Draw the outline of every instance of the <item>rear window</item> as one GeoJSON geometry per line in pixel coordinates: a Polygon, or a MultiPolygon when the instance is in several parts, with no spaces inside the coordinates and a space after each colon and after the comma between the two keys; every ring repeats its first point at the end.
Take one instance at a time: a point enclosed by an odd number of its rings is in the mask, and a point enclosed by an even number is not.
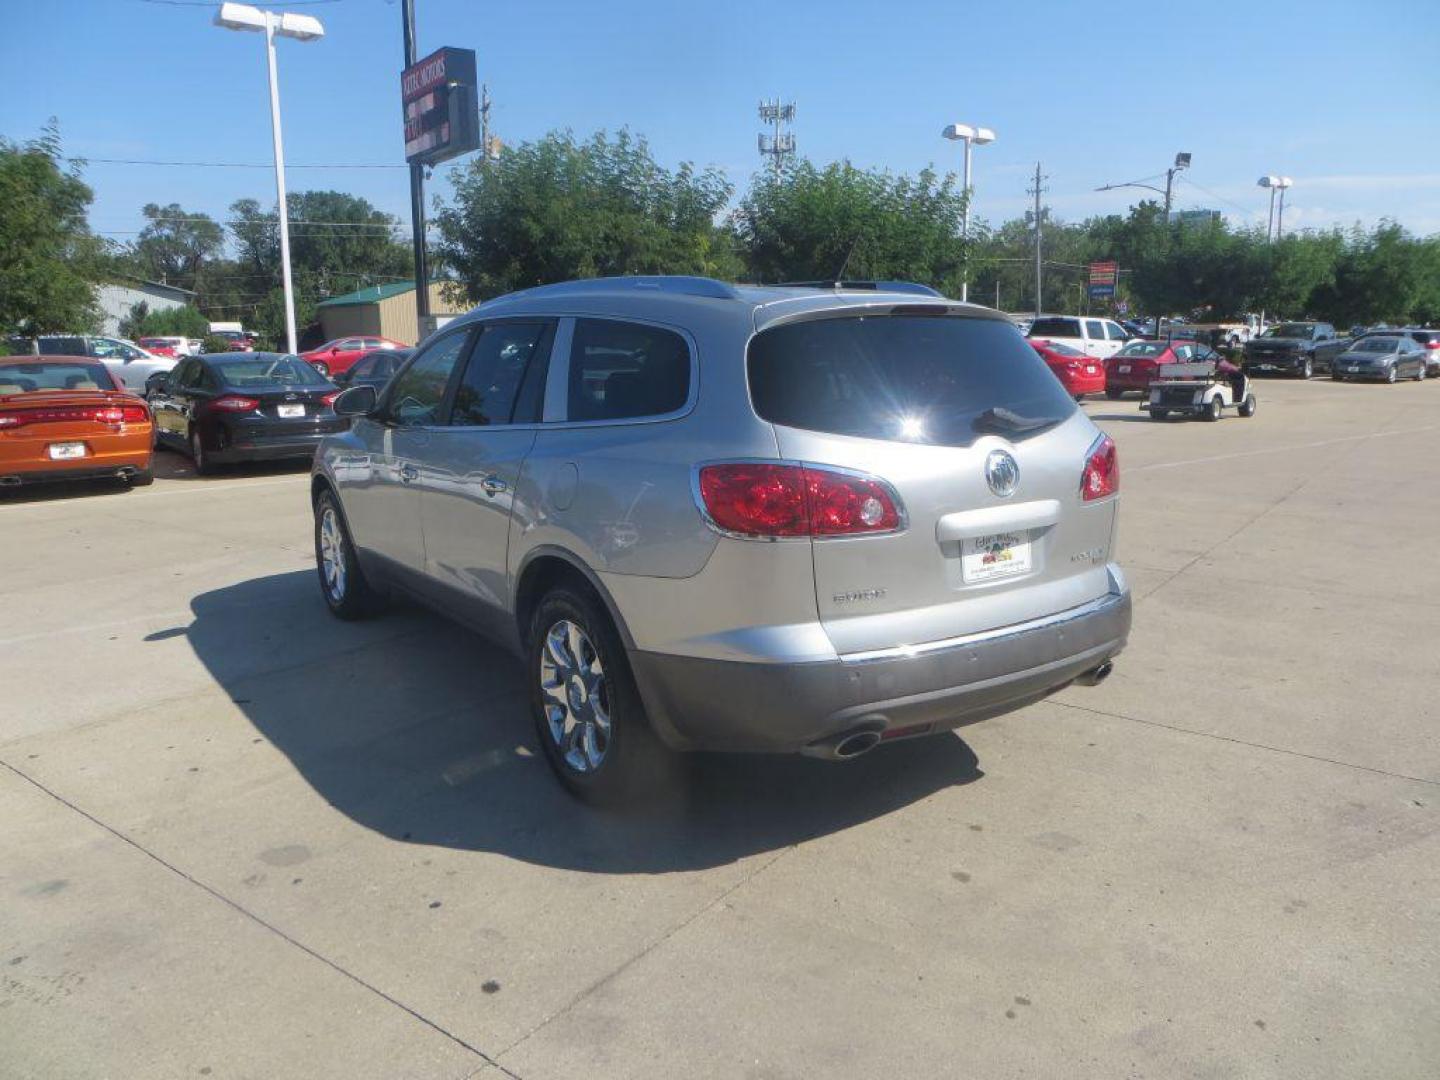
{"type": "Polygon", "coordinates": [[[275,386],[322,387],[330,384],[309,364],[293,356],[279,356],[260,354],[236,354],[234,359],[218,357],[209,360],[221,380],[227,385],[235,387],[258,387],[275,386]]]}
{"type": "Polygon", "coordinates": [[[1052,336],[1078,338],[1082,337],[1079,319],[1050,317],[1037,319],[1031,324],[1028,336],[1036,338],[1048,337],[1052,336]]]}
{"type": "Polygon", "coordinates": [[[1144,341],[1129,342],[1115,354],[1121,357],[1152,357],[1158,355],[1166,350],[1169,343],[1144,341]]]}
{"type": "Polygon", "coordinates": [[[835,434],[893,441],[962,446],[989,432],[1017,438],[1036,433],[1070,417],[1076,406],[1039,356],[1009,323],[990,319],[893,315],[830,318],[786,325],[762,332],[751,341],[748,357],[749,384],[757,414],[775,424],[835,434]]]}
{"type": "Polygon", "coordinates": [[[23,393],[51,390],[115,390],[117,387],[106,369],[99,364],[65,363],[23,363],[0,365],[0,395],[8,396],[23,393]]]}
{"type": "Polygon", "coordinates": [[[1389,353],[1397,351],[1401,341],[1399,337],[1366,337],[1355,343],[1352,347],[1353,351],[1372,353],[1389,353]]]}

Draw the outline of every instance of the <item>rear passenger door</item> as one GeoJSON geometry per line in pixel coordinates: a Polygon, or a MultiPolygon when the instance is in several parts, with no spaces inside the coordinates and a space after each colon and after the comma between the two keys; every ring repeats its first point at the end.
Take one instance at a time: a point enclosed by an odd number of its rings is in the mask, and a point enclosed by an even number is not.
{"type": "Polygon", "coordinates": [[[446,415],[433,431],[425,454],[426,466],[417,479],[427,581],[474,621],[483,623],[506,618],[506,565],[510,515],[522,465],[534,442],[543,407],[546,371],[556,322],[544,317],[482,322],[446,415]]]}

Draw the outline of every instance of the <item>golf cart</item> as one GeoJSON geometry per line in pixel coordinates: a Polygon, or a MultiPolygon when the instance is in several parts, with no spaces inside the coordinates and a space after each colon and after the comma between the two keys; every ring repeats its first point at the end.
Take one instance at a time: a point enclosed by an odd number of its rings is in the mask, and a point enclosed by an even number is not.
{"type": "Polygon", "coordinates": [[[1255,414],[1257,401],[1246,374],[1239,371],[1228,374],[1218,371],[1215,362],[1190,362],[1160,365],[1155,381],[1151,383],[1148,400],[1139,407],[1148,411],[1153,420],[1165,420],[1172,414],[1201,417],[1210,421],[1219,421],[1225,407],[1234,407],[1241,417],[1249,418],[1255,414]]]}

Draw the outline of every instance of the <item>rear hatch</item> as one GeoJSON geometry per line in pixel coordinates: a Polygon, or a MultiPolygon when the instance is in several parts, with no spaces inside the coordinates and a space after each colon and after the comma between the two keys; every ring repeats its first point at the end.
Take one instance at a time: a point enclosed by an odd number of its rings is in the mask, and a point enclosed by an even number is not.
{"type": "Polygon", "coordinates": [[[764,329],[750,342],[748,376],[757,413],[774,425],[780,458],[862,472],[889,483],[903,507],[903,527],[889,534],[815,538],[812,545],[819,615],[838,652],[845,654],[922,644],[1011,625],[1072,608],[1106,593],[1115,517],[1115,498],[1082,500],[1081,485],[1087,459],[1102,436],[1011,324],[939,305],[909,305],[878,314],[843,313],[764,329]],[[1017,468],[1007,495],[1008,460],[1017,468]]]}

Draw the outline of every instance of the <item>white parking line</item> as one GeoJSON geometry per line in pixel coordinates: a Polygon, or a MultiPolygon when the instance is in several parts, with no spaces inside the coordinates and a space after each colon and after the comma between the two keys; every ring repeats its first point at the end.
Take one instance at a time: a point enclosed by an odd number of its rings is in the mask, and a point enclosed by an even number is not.
{"type": "Polygon", "coordinates": [[[155,612],[122,619],[105,621],[76,626],[65,627],[4,638],[0,638],[0,646],[9,646],[61,636],[86,633],[153,621],[171,621],[177,619],[193,620],[193,612],[185,610],[169,612],[155,612]]]}
{"type": "MultiPolygon", "coordinates": [[[[210,482],[195,486],[187,486],[154,490],[138,491],[126,496],[126,500],[133,499],[144,501],[160,497],[209,494],[275,486],[295,486],[308,485],[310,477],[306,475],[241,482],[210,482]]],[[[82,504],[74,501],[56,498],[24,503],[0,504],[0,512],[16,512],[27,509],[65,507],[82,504]]]]}
{"type": "Polygon", "coordinates": [[[1135,467],[1129,471],[1135,472],[1181,467],[1200,464],[1207,464],[1239,458],[1312,449],[1378,438],[1397,436],[1438,430],[1440,425],[1428,425],[1419,427],[1349,436],[1300,444],[1271,447],[1171,462],[1161,462],[1135,467]]]}

